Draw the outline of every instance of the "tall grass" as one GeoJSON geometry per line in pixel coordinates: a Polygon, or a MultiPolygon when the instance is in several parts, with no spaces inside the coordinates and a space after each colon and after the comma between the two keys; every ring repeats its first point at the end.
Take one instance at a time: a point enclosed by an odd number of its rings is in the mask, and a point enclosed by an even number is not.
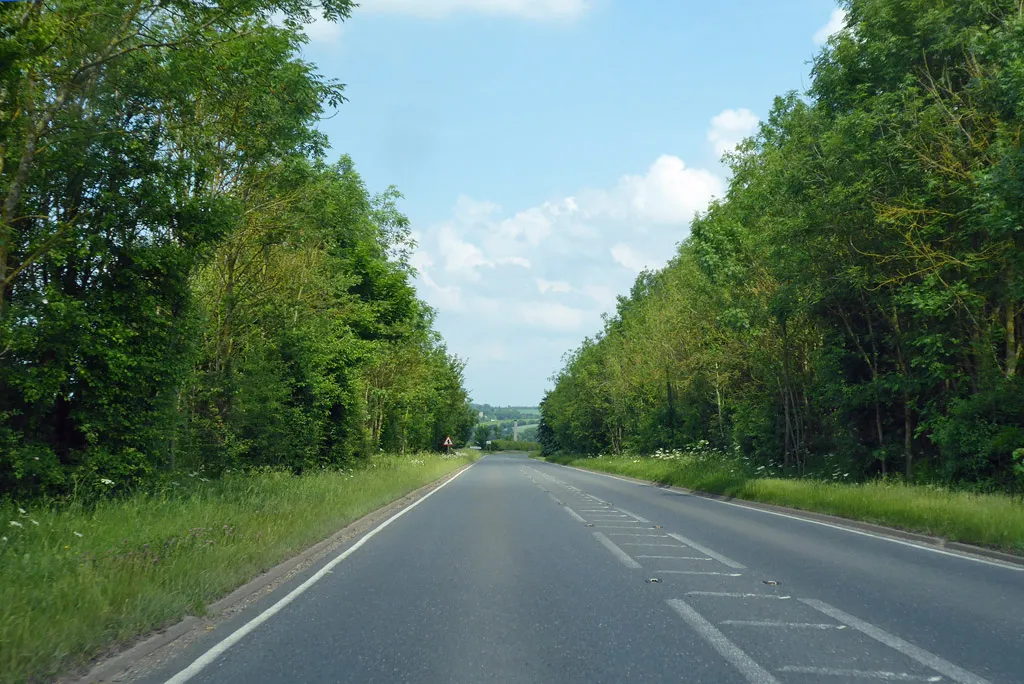
{"type": "Polygon", "coordinates": [[[695,449],[686,451],[663,452],[647,457],[625,456],[602,456],[594,458],[559,457],[548,459],[559,463],[749,500],[833,515],[941,537],[951,541],[984,545],[1024,555],[1024,500],[1007,495],[970,493],[932,486],[910,485],[895,481],[877,481],[858,484],[807,478],[793,479],[758,475],[738,459],[709,450],[695,449]]]}
{"type": "Polygon", "coordinates": [[[326,471],[298,476],[277,472],[228,476],[208,483],[189,477],[164,491],[104,502],[90,507],[0,508],[0,682],[39,681],[80,664],[118,642],[125,641],[190,614],[203,614],[204,606],[286,558],[327,537],[351,521],[473,460],[471,455],[452,456],[376,457],[365,468],[347,471],[326,471]]]}

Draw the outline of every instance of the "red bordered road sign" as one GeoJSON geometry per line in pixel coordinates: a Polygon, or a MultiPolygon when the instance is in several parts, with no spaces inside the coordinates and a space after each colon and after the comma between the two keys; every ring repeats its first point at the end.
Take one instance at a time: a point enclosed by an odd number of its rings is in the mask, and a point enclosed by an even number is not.
{"type": "Polygon", "coordinates": [[[453,442],[450,436],[446,436],[442,446],[449,447],[453,446],[453,442]]]}

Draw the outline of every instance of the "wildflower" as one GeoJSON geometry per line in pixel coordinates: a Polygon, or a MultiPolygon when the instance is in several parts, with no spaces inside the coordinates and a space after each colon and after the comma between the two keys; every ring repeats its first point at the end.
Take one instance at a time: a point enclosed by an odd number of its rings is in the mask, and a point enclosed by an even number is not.
{"type": "Polygon", "coordinates": [[[77,537],[82,538],[84,535],[76,531],[74,531],[73,534],[77,537]]]}
{"type": "Polygon", "coordinates": [[[8,541],[8,537],[7,536],[3,536],[0,540],[1,541],[6,543],[8,541]]]}
{"type": "Polygon", "coordinates": [[[19,527],[19,528],[23,527],[22,523],[12,520],[13,521],[9,521],[9,526],[14,527],[19,527]]]}
{"type": "Polygon", "coordinates": [[[19,507],[18,510],[21,515],[27,515],[27,511],[24,509],[19,507]]]}
{"type": "Polygon", "coordinates": [[[63,548],[66,550],[70,549],[69,548],[68,544],[67,546],[66,544],[63,548]]]}
{"type": "Polygon", "coordinates": [[[110,486],[114,484],[114,481],[110,479],[106,478],[102,478],[99,480],[101,484],[105,485],[110,486]]]}
{"type": "Polygon", "coordinates": [[[30,519],[30,522],[35,525],[38,526],[41,524],[37,521],[33,519],[30,519]]]}

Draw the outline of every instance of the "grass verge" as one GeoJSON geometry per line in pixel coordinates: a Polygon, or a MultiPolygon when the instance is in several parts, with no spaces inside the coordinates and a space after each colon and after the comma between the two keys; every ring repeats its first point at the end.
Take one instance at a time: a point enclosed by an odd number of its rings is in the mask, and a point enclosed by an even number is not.
{"type": "Polygon", "coordinates": [[[230,476],[206,483],[194,477],[166,491],[103,502],[93,507],[45,508],[23,511],[10,507],[0,508],[0,662],[0,682],[42,681],[83,663],[117,643],[124,642],[190,614],[201,615],[209,603],[366,514],[474,460],[471,454],[450,456],[376,457],[364,468],[345,472],[327,471],[299,476],[276,472],[230,476]]]}
{"type": "Polygon", "coordinates": [[[1019,498],[996,494],[978,494],[890,481],[877,481],[859,484],[840,483],[809,479],[789,479],[749,475],[735,460],[709,453],[691,454],[677,452],[653,457],[605,456],[591,458],[551,457],[546,460],[566,465],[627,476],[757,502],[772,504],[842,517],[945,538],[951,541],[981,545],[1024,556],[1024,502],[1019,498]]]}

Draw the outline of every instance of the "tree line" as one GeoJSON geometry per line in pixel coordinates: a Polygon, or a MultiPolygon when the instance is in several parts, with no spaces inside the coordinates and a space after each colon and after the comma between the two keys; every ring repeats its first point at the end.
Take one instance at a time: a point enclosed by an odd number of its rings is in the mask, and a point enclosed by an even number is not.
{"type": "Polygon", "coordinates": [[[269,466],[301,470],[357,461],[380,450],[399,452],[438,448],[446,433],[465,442],[475,422],[462,381],[463,362],[449,353],[433,326],[433,311],[416,297],[408,257],[412,246],[396,189],[370,193],[348,157],[329,162],[327,141],[316,125],[325,111],[344,102],[343,85],[322,76],[299,54],[313,10],[339,22],[351,15],[351,0],[36,0],[0,4],[0,497],[126,489],[178,469],[216,475],[226,469],[269,466]]]}
{"type": "Polygon", "coordinates": [[[796,474],[810,472],[825,459],[843,458],[859,477],[887,475],[985,488],[1020,488],[1024,479],[1024,386],[1020,376],[1024,329],[1024,9],[1020,0],[848,0],[847,26],[814,58],[810,91],[778,98],[758,133],[725,158],[731,172],[727,194],[694,220],[691,231],[664,269],[642,273],[599,333],[570,354],[543,403],[540,438],[547,450],[579,453],[646,452],[708,439],[761,465],[776,465],[796,474]]]}

